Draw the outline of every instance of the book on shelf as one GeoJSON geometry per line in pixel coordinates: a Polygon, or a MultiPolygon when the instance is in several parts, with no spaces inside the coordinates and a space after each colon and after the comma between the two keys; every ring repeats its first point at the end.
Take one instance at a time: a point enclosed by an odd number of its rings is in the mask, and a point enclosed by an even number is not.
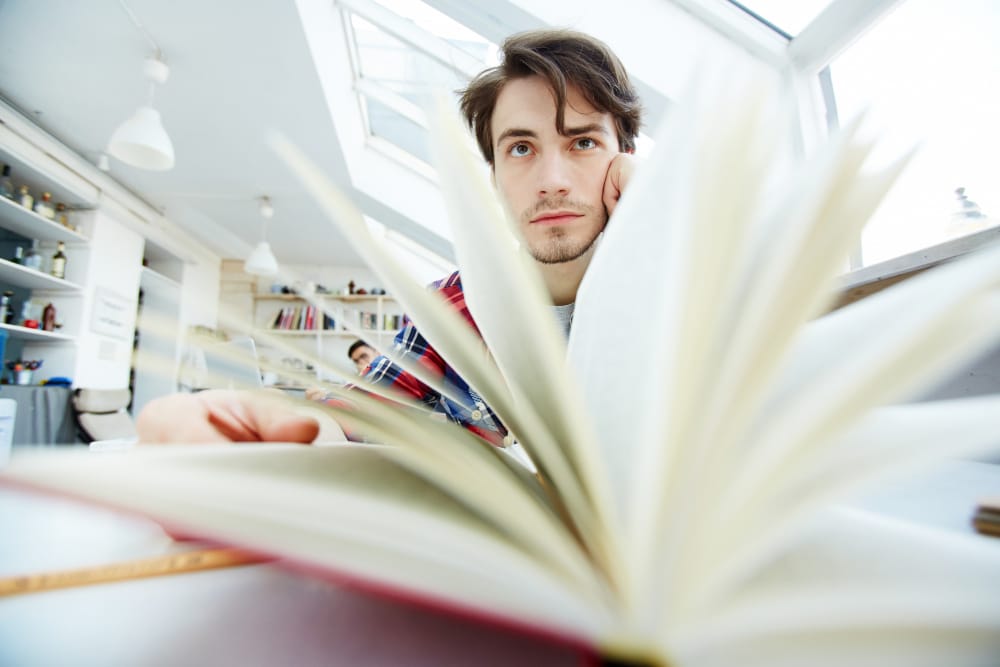
{"type": "MultiPolygon", "coordinates": [[[[782,110],[760,89],[735,87],[676,105],[614,212],[578,293],[568,345],[535,267],[517,246],[459,124],[446,112],[432,113],[434,137],[466,298],[482,338],[432,292],[415,283],[369,232],[362,216],[299,152],[280,143],[282,153],[435,348],[494,409],[518,443],[508,450],[490,446],[467,431],[365,393],[342,391],[352,406],[329,408],[342,423],[381,445],[148,447],[105,454],[50,452],[16,455],[3,479],[131,509],[191,534],[275,556],[292,567],[369,586],[369,590],[562,639],[612,660],[665,665],[988,665],[1000,647],[1000,598],[986,582],[1000,581],[997,544],[985,538],[924,531],[841,508],[835,502],[885,478],[944,457],[995,447],[1000,401],[997,397],[901,404],[995,342],[1000,324],[994,289],[1000,282],[1000,252],[995,248],[962,258],[824,316],[836,294],[836,272],[903,162],[872,170],[865,164],[871,149],[852,123],[809,159],[789,157],[782,110]]],[[[447,397],[448,387],[388,349],[397,362],[447,397]]]]}

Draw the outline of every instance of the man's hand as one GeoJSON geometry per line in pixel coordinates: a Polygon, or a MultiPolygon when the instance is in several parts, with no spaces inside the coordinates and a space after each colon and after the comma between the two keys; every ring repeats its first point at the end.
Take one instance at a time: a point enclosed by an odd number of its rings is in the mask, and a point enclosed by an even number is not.
{"type": "Polygon", "coordinates": [[[603,202],[609,216],[612,214],[635,168],[635,160],[633,155],[628,153],[620,153],[610,162],[605,181],[603,192],[603,202]]]}
{"type": "Polygon", "coordinates": [[[175,394],[151,401],[142,411],[136,421],[140,443],[213,443],[261,441],[310,443],[316,438],[320,428],[316,419],[298,414],[284,401],[253,392],[222,390],[214,390],[191,394],[175,394]]]}

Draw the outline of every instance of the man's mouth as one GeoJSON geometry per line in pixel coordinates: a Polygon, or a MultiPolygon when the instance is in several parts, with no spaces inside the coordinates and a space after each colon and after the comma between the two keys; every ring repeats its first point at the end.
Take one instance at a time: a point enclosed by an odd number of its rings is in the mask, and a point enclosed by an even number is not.
{"type": "Polygon", "coordinates": [[[583,214],[571,211],[562,210],[546,212],[530,220],[531,224],[548,225],[556,225],[569,223],[578,218],[583,216],[583,214]]]}

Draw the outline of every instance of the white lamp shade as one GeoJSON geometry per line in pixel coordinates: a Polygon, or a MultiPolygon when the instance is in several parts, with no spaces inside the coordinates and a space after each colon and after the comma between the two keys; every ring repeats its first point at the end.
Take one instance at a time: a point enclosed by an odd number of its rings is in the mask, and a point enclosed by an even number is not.
{"type": "Polygon", "coordinates": [[[253,275],[270,276],[276,275],[278,271],[277,261],[270,248],[269,243],[261,241],[255,248],[245,262],[244,267],[245,272],[253,275]]]}
{"type": "Polygon", "coordinates": [[[162,124],[159,112],[148,106],[138,107],[135,114],[118,127],[112,136],[108,148],[108,153],[125,163],[138,168],[161,171],[171,169],[174,165],[174,150],[171,141],[162,124]]]}

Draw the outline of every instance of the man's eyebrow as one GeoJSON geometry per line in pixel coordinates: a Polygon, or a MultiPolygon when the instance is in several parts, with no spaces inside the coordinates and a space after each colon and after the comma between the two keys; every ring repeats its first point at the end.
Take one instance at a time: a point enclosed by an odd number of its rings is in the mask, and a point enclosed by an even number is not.
{"type": "Polygon", "coordinates": [[[537,138],[537,133],[529,129],[517,128],[510,128],[503,131],[496,140],[496,144],[498,145],[508,138],[537,138]]]}
{"type": "Polygon", "coordinates": [[[576,136],[586,134],[592,134],[597,133],[606,135],[610,134],[605,125],[598,123],[592,123],[590,124],[574,127],[566,127],[565,129],[564,136],[576,136]]]}

